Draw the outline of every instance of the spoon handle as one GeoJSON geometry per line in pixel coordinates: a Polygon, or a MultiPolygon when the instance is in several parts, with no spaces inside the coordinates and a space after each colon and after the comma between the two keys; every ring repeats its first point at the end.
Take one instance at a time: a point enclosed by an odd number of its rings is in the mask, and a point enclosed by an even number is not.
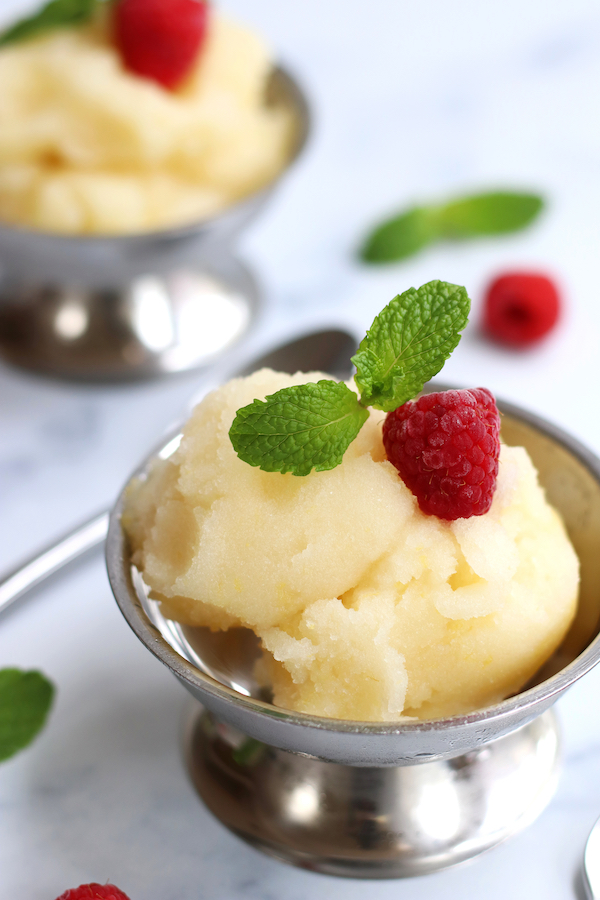
{"type": "Polygon", "coordinates": [[[586,896],[590,900],[599,900],[600,896],[600,819],[598,819],[591,831],[586,844],[584,855],[583,880],[586,896]]]}
{"type": "Polygon", "coordinates": [[[108,528],[109,515],[108,511],[104,511],[75,529],[42,551],[37,553],[14,570],[3,577],[0,581],[0,614],[29,590],[66,565],[100,544],[105,540],[108,528]]]}

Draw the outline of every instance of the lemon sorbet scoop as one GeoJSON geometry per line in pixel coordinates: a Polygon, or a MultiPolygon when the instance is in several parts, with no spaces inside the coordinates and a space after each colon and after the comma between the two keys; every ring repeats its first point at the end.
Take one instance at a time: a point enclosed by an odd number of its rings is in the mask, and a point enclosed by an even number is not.
{"type": "Polygon", "coordinates": [[[260,678],[272,685],[275,705],[320,716],[367,721],[437,718],[466,713],[502,700],[522,688],[560,643],[574,617],[578,588],[578,561],[559,516],[547,502],[527,453],[522,447],[501,446],[497,487],[490,511],[483,515],[448,522],[421,512],[416,500],[386,457],[382,441],[383,412],[374,410],[336,468],[302,477],[261,471],[238,458],[227,435],[237,409],[284,387],[326,377],[317,373],[289,376],[264,369],[248,378],[234,380],[208,395],[195,409],[184,429],[181,445],[170,459],[157,462],[148,478],[132,488],[123,521],[133,547],[133,559],[166,616],[184,623],[220,630],[241,626],[252,629],[261,640],[264,654],[258,665],[260,678]]]}
{"type": "Polygon", "coordinates": [[[209,217],[271,182],[288,163],[293,135],[291,116],[282,106],[269,106],[264,91],[273,68],[271,53],[259,35],[218,15],[211,15],[205,43],[183,84],[173,91],[127,70],[112,39],[110,24],[104,15],[81,27],[55,30],[0,48],[0,220],[9,224],[68,234],[126,234],[186,225],[209,217]]]}

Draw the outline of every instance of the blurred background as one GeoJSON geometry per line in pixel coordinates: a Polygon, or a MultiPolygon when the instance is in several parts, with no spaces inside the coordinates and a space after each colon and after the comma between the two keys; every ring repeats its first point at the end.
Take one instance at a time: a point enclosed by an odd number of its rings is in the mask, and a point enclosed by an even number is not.
{"type": "MultiPolygon", "coordinates": [[[[596,388],[600,329],[599,265],[600,143],[600,7],[591,0],[506,0],[502,3],[381,0],[302,0],[222,0],[217,8],[257,28],[306,91],[314,120],[309,143],[256,222],[244,234],[237,249],[258,275],[266,299],[262,315],[248,338],[208,370],[135,384],[102,386],[53,381],[0,363],[0,572],[111,501],[134,466],[170,424],[184,416],[191,397],[211,380],[236,367],[236,353],[249,356],[284,338],[322,326],[344,326],[360,339],[376,313],[396,294],[436,278],[465,285],[473,303],[470,325],[443,373],[443,380],[461,386],[487,386],[502,398],[544,415],[600,454],[600,410],[596,388]],[[507,236],[436,245],[403,262],[371,267],[359,261],[356,251],[373,225],[406,206],[494,188],[539,192],[546,200],[545,210],[527,230],[507,236]],[[537,346],[517,352],[492,343],[480,333],[481,308],[486,288],[494,276],[517,269],[546,273],[559,287],[565,311],[557,327],[537,346]]],[[[34,761],[26,753],[0,770],[0,873],[0,899],[24,896],[39,900],[82,880],[121,879],[133,898],[301,898],[309,889],[319,897],[363,896],[366,884],[347,884],[282,868],[236,843],[199,808],[180,770],[173,738],[177,715],[168,704],[181,693],[118,620],[99,557],[12,610],[0,626],[0,662],[45,669],[59,684],[59,708],[43,741],[54,763],[34,761]],[[126,772],[130,782],[124,793],[133,806],[142,802],[146,816],[163,804],[163,823],[151,825],[132,812],[122,821],[118,798],[126,772]],[[87,776],[74,751],[58,762],[61,729],[79,750],[89,752],[87,776]],[[199,827],[211,830],[206,842],[217,868],[207,875],[208,858],[188,834],[199,827]],[[243,857],[249,880],[225,873],[225,859],[233,851],[243,857]],[[144,688],[150,683],[169,724],[164,730],[144,688]],[[129,857],[112,834],[115,818],[123,841],[138,829],[129,857]],[[77,769],[77,790],[71,794],[65,758],[77,769]],[[87,708],[97,688],[102,718],[98,719],[87,708]],[[132,748],[150,747],[139,769],[132,748]],[[37,875],[21,869],[34,853],[37,875]],[[75,721],[85,709],[88,737],[75,721]],[[79,835],[88,826],[96,851],[79,835]],[[126,748],[127,766],[111,751],[126,748]],[[94,824],[88,805],[100,803],[94,824]],[[135,712],[127,725],[127,702],[135,712]]],[[[510,887],[514,897],[570,897],[585,834],[600,806],[597,748],[600,742],[593,692],[600,680],[591,675],[563,701],[569,763],[555,803],[527,833],[468,868],[405,884],[368,886],[382,900],[402,889],[408,897],[476,895],[504,897],[510,867],[520,876],[510,887]]],[[[35,5],[16,0],[0,0],[0,25],[35,5]]]]}

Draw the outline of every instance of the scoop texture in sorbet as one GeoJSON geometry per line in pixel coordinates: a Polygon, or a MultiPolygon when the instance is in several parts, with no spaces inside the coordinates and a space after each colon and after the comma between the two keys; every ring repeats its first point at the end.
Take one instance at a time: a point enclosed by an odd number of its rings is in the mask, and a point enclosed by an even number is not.
{"type": "Polygon", "coordinates": [[[126,71],[111,37],[110,25],[101,18],[91,26],[53,31],[43,36],[0,49],[0,220],[11,224],[71,234],[121,234],[185,225],[211,216],[270,182],[287,164],[292,136],[290,116],[282,106],[267,106],[264,92],[272,69],[271,54],[261,38],[245,28],[213,14],[205,44],[192,71],[177,91],[168,91],[156,83],[126,71]]]}
{"type": "Polygon", "coordinates": [[[227,435],[237,409],[284,387],[325,377],[318,373],[290,376],[263,370],[248,378],[232,381],[204,398],[188,420],[180,447],[170,459],[158,462],[148,478],[132,489],[123,522],[131,539],[135,563],[167,616],[185,623],[220,629],[244,625],[260,637],[264,651],[259,675],[272,684],[275,705],[315,715],[366,721],[394,721],[408,716],[425,719],[465,713],[494,703],[519,690],[559,645],[574,616],[578,586],[578,562],[560,519],[547,502],[525,449],[502,446],[497,489],[488,514],[449,522],[421,513],[416,500],[385,457],[381,428],[385,413],[374,410],[337,468],[300,477],[263,472],[238,459],[227,435]]]}

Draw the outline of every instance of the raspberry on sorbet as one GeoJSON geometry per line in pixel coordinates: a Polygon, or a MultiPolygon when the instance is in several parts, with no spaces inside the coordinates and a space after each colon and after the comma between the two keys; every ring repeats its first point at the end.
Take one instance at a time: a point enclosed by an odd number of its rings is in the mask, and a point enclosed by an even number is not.
{"type": "Polygon", "coordinates": [[[114,26],[115,40],[125,66],[132,72],[155,81],[169,89],[175,89],[189,72],[204,41],[207,28],[208,6],[206,0],[118,0],[114,8],[114,26]]]}
{"type": "Polygon", "coordinates": [[[498,473],[500,419],[494,398],[486,388],[425,394],[416,401],[410,401],[388,414],[383,424],[383,441],[388,459],[395,467],[406,485],[416,497],[423,512],[448,521],[486,513],[491,506],[498,473]]]}

